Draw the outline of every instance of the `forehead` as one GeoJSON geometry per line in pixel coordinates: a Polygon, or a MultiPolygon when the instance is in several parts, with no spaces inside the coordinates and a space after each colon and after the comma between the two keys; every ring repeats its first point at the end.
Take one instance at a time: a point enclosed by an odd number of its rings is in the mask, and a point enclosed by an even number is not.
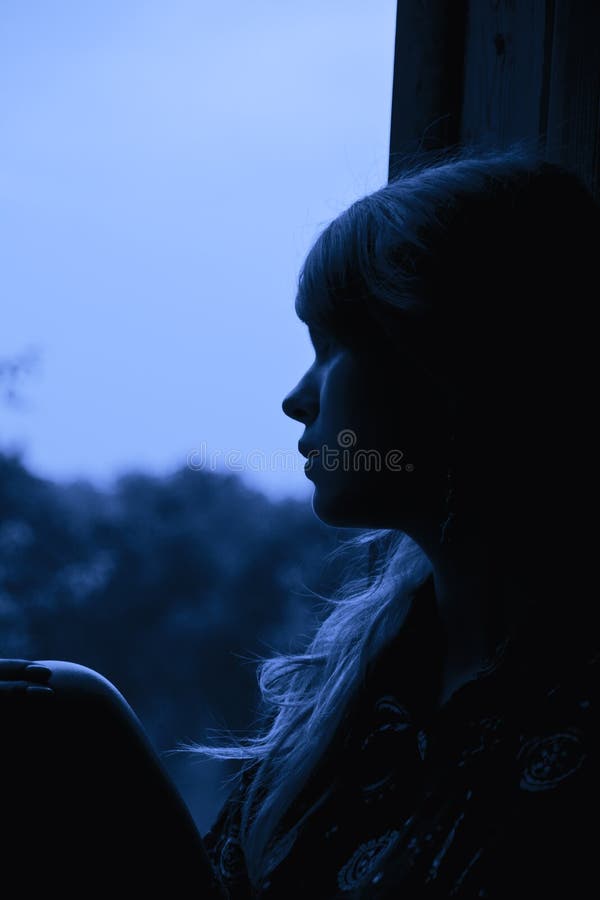
{"type": "Polygon", "coordinates": [[[311,290],[305,283],[299,287],[295,301],[295,310],[296,314],[301,321],[308,325],[323,325],[327,320],[331,318],[334,311],[335,303],[334,297],[323,289],[317,290],[314,286],[311,290]]]}

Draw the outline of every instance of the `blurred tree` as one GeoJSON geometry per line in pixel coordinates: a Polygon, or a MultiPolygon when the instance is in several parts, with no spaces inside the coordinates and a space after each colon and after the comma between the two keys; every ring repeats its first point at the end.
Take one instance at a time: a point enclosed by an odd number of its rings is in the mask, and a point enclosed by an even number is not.
{"type": "MultiPolygon", "coordinates": [[[[275,502],[247,486],[237,475],[182,469],[166,479],[133,472],[119,478],[108,492],[81,480],[63,486],[32,475],[17,454],[0,453],[0,656],[71,659],[100,671],[116,684],[135,708],[159,751],[173,749],[179,740],[204,740],[208,728],[244,730],[252,726],[257,700],[255,657],[300,645],[314,629],[320,612],[310,592],[328,593],[338,577],[335,566],[324,567],[323,561],[338,541],[338,532],[319,523],[307,503],[293,500],[275,502]]],[[[180,757],[166,757],[167,764],[186,797],[202,831],[208,826],[221,798],[220,780],[233,766],[210,762],[191,765],[180,757]]]]}
{"type": "Polygon", "coordinates": [[[19,388],[24,378],[34,372],[40,361],[40,350],[30,348],[12,359],[0,358],[0,401],[13,406],[21,405],[23,401],[19,388]]]}

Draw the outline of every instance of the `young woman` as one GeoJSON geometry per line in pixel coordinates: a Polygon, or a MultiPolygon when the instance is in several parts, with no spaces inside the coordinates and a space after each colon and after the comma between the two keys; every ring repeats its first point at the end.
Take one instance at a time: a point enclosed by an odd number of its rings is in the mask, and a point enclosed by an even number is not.
{"type": "Polygon", "coordinates": [[[306,653],[265,661],[259,674],[266,709],[263,734],[240,745],[201,751],[245,759],[241,780],[204,842],[230,897],[539,897],[552,889],[583,897],[591,874],[598,831],[598,637],[595,629],[588,530],[591,482],[596,331],[593,327],[600,239],[600,212],[576,177],[515,149],[486,155],[455,154],[417,165],[341,214],[315,241],[300,275],[296,309],[314,344],[314,362],[283,402],[283,411],[303,425],[298,449],[306,456],[315,514],[330,525],[367,529],[359,542],[371,544],[370,572],[343,585],[306,653]]]}
{"type": "MultiPolygon", "coordinates": [[[[207,835],[196,843],[166,784],[153,764],[124,806],[135,810],[146,842],[154,831],[168,841],[166,864],[188,871],[199,896],[350,898],[505,898],[545,896],[550,890],[582,897],[593,889],[598,803],[598,655],[589,529],[593,467],[596,263],[600,234],[600,210],[576,177],[518,149],[500,153],[455,153],[414,164],[386,186],[353,204],[324,230],[309,253],[300,275],[296,308],[314,343],[315,360],[283,402],[283,411],[303,425],[298,449],[306,456],[315,514],[329,525],[364,529],[349,549],[356,563],[305,653],[263,661],[259,674],[264,702],[262,729],[253,739],[197,752],[244,760],[236,786],[207,835]]],[[[69,684],[75,708],[88,709],[96,688],[106,700],[97,765],[113,747],[129,746],[124,772],[100,791],[103,803],[120,811],[124,787],[147,754],[127,705],[90,671],[66,674],[59,663],[31,669],[22,661],[7,662],[4,685],[53,687],[58,701],[69,684]]],[[[49,697],[35,689],[27,700],[38,707],[49,697]]],[[[69,731],[73,713],[61,720],[61,734],[69,731]]],[[[95,748],[92,726],[85,745],[95,748]]]]}

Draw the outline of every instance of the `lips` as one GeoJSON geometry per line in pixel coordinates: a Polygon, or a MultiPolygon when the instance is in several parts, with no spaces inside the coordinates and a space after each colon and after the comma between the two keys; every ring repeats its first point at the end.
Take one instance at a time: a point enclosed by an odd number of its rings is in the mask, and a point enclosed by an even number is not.
{"type": "Polygon", "coordinates": [[[300,441],[298,444],[298,449],[302,456],[304,456],[307,460],[304,466],[305,475],[309,478],[311,478],[311,474],[315,467],[315,463],[317,462],[317,457],[320,456],[320,451],[307,445],[300,441]]]}
{"type": "Polygon", "coordinates": [[[307,459],[313,459],[320,454],[320,451],[315,448],[312,448],[306,445],[299,441],[298,445],[298,449],[302,456],[303,456],[307,459]]]}

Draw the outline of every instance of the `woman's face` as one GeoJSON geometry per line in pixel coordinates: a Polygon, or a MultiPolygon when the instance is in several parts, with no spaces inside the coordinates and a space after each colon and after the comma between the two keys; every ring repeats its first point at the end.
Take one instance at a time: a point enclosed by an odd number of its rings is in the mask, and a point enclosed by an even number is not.
{"type": "Polygon", "coordinates": [[[434,405],[439,402],[426,377],[415,365],[383,345],[365,350],[352,349],[328,334],[309,326],[309,332],[315,353],[314,361],[298,383],[283,400],[284,413],[306,426],[299,440],[299,450],[308,457],[305,472],[314,485],[313,508],[317,516],[328,524],[341,527],[402,528],[421,510],[433,488],[440,495],[439,415],[434,405]]]}

